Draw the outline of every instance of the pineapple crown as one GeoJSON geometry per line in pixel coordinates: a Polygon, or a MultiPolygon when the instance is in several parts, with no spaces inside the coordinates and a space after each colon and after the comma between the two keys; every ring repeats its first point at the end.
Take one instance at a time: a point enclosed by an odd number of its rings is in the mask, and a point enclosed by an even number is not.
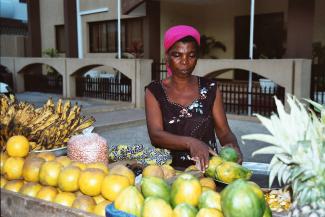
{"type": "Polygon", "coordinates": [[[318,203],[318,205],[325,206],[325,106],[310,100],[305,99],[305,101],[311,104],[314,108],[315,112],[299,101],[297,98],[288,94],[287,99],[290,111],[286,112],[282,102],[275,97],[275,101],[277,108],[277,114],[272,114],[270,118],[264,117],[256,113],[257,117],[271,134],[252,134],[242,136],[242,140],[255,140],[269,143],[272,145],[259,149],[252,154],[273,154],[269,167],[270,172],[269,179],[270,187],[277,175],[279,183],[291,184],[293,192],[293,197],[297,200],[298,204],[305,204],[318,203]],[[319,116],[314,112],[320,113],[319,116]]]}

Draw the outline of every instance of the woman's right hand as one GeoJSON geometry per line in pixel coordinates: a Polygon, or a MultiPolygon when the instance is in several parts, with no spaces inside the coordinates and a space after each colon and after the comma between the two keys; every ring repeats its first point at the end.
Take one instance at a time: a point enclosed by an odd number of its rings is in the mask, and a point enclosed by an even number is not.
{"type": "Polygon", "coordinates": [[[188,149],[191,155],[192,159],[199,163],[200,168],[198,168],[202,171],[206,171],[204,170],[208,167],[209,159],[209,146],[207,145],[203,142],[195,138],[189,137],[187,137],[185,142],[188,149]]]}

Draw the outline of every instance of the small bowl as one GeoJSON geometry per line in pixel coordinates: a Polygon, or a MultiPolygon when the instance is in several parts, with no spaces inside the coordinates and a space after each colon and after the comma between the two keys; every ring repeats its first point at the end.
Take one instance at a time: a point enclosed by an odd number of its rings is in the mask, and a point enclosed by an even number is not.
{"type": "Polygon", "coordinates": [[[42,150],[36,150],[30,151],[33,153],[44,153],[49,152],[53,153],[57,156],[62,156],[67,154],[67,147],[65,146],[66,147],[54,148],[56,149],[42,150]]]}

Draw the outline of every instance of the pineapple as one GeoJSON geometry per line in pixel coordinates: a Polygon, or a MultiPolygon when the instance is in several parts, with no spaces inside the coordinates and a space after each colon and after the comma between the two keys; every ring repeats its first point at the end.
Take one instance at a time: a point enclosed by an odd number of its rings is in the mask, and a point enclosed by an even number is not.
{"type": "Polygon", "coordinates": [[[293,96],[287,94],[287,101],[291,112],[286,112],[281,101],[275,98],[278,114],[272,114],[270,119],[257,114],[258,118],[272,135],[262,134],[243,135],[242,140],[256,140],[266,142],[273,145],[262,148],[254,152],[253,155],[258,154],[274,154],[270,163],[270,168],[269,184],[271,185],[277,175],[278,181],[286,185],[291,185],[293,196],[293,202],[289,212],[289,216],[294,217],[325,217],[325,105],[321,105],[310,100],[305,100],[313,105],[316,111],[320,112],[319,117],[313,111],[308,109],[293,96]]]}

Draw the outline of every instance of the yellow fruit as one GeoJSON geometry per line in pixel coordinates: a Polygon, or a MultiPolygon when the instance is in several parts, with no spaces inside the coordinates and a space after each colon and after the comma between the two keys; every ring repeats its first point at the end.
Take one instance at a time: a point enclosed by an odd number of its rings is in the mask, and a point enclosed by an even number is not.
{"type": "Polygon", "coordinates": [[[8,182],[4,185],[4,189],[9,190],[15,192],[19,192],[20,188],[24,185],[24,181],[22,180],[13,180],[9,181],[6,181],[8,182]]]}
{"type": "Polygon", "coordinates": [[[206,191],[212,190],[212,189],[208,187],[202,186],[202,193],[206,191]]]}
{"type": "Polygon", "coordinates": [[[200,197],[198,207],[199,209],[204,208],[212,208],[217,209],[220,211],[222,210],[221,205],[221,197],[219,193],[211,190],[210,190],[203,192],[200,197]]]}
{"type": "Polygon", "coordinates": [[[93,211],[94,214],[101,216],[105,216],[106,212],[105,211],[107,205],[111,204],[111,202],[106,200],[105,200],[103,201],[102,201],[96,205],[93,211]]]}
{"type": "Polygon", "coordinates": [[[42,152],[38,154],[37,153],[37,157],[42,158],[46,161],[51,161],[55,160],[56,157],[54,153],[50,152],[42,152]]]}
{"type": "Polygon", "coordinates": [[[126,177],[128,178],[131,185],[134,185],[135,179],[135,175],[132,170],[131,170],[125,166],[121,164],[117,164],[119,165],[116,165],[112,168],[110,169],[109,174],[121,175],[126,177]]]}
{"type": "Polygon", "coordinates": [[[78,161],[72,161],[70,165],[72,166],[76,166],[80,168],[82,170],[86,169],[86,164],[78,161]]]}
{"type": "Polygon", "coordinates": [[[66,167],[67,166],[71,163],[71,161],[69,157],[65,156],[62,156],[55,158],[55,162],[56,161],[62,164],[62,166],[66,167]]]}
{"type": "Polygon", "coordinates": [[[173,214],[173,210],[170,205],[169,203],[162,199],[157,197],[149,197],[145,199],[143,208],[142,213],[142,217],[154,217],[152,216],[159,217],[171,217],[173,214]]]}
{"type": "Polygon", "coordinates": [[[101,195],[97,195],[99,196],[94,196],[93,199],[95,200],[96,204],[98,204],[102,202],[103,201],[105,201],[105,198],[101,195]]]}
{"type": "Polygon", "coordinates": [[[8,180],[21,179],[22,177],[24,161],[24,158],[18,157],[9,157],[6,161],[4,165],[4,177],[8,180]]]}
{"type": "Polygon", "coordinates": [[[37,194],[36,197],[37,198],[41,199],[46,201],[53,202],[55,198],[58,193],[58,190],[55,188],[51,186],[43,186],[37,194]]]}
{"type": "Polygon", "coordinates": [[[209,177],[202,177],[204,178],[200,178],[200,180],[199,180],[202,187],[206,187],[211,189],[215,191],[216,191],[217,188],[215,183],[213,179],[209,177]]]}
{"type": "Polygon", "coordinates": [[[45,161],[44,159],[35,157],[36,158],[27,158],[24,163],[22,175],[25,180],[29,182],[38,182],[39,180],[39,175],[40,169],[42,165],[45,161]]]}
{"type": "Polygon", "coordinates": [[[105,175],[103,171],[99,169],[92,168],[88,168],[88,169],[83,170],[80,175],[79,182],[78,181],[79,185],[80,191],[84,194],[91,196],[96,196],[100,194],[101,190],[102,181],[104,180],[105,175]]]}
{"type": "Polygon", "coordinates": [[[148,177],[152,176],[156,177],[164,179],[162,178],[164,178],[164,174],[162,168],[160,166],[156,165],[147,165],[149,166],[145,167],[142,173],[143,178],[144,177],[148,177]]]}
{"type": "Polygon", "coordinates": [[[70,192],[62,192],[58,193],[54,199],[54,202],[68,207],[71,207],[73,203],[76,198],[75,194],[70,192]]]}
{"type": "Polygon", "coordinates": [[[116,209],[123,211],[136,216],[139,217],[141,216],[142,208],[144,203],[144,199],[142,195],[137,189],[135,186],[129,186],[120,193],[114,202],[114,205],[116,209]]]}
{"type": "Polygon", "coordinates": [[[86,195],[79,195],[74,201],[72,205],[73,209],[74,208],[80,209],[87,212],[92,212],[94,209],[96,205],[96,204],[95,200],[91,197],[86,195]]]}
{"type": "Polygon", "coordinates": [[[94,163],[90,163],[86,165],[88,169],[89,168],[94,168],[101,169],[105,174],[106,175],[107,175],[109,171],[107,165],[105,163],[101,162],[98,162],[94,163]]]}
{"type": "Polygon", "coordinates": [[[24,184],[20,190],[19,189],[19,193],[32,197],[35,197],[42,187],[39,183],[34,182],[31,182],[24,184]]]}
{"type": "Polygon", "coordinates": [[[172,185],[171,191],[170,196],[171,194],[171,203],[174,207],[182,203],[187,203],[193,206],[197,206],[199,201],[200,196],[202,191],[202,188],[198,179],[194,176],[188,173],[184,173],[177,178],[172,185]]]}
{"type": "Polygon", "coordinates": [[[2,176],[1,175],[0,184],[0,186],[2,189],[7,182],[7,180],[2,176]]]}
{"type": "Polygon", "coordinates": [[[161,167],[162,171],[163,169],[164,179],[168,179],[176,175],[176,171],[175,170],[172,166],[165,164],[166,165],[162,165],[161,167]]]}
{"type": "Polygon", "coordinates": [[[222,212],[219,211],[219,210],[212,208],[203,208],[198,211],[200,212],[198,212],[196,217],[224,217],[222,213],[222,212]]]}
{"type": "Polygon", "coordinates": [[[10,137],[8,141],[7,140],[6,148],[8,155],[12,157],[24,157],[28,155],[29,151],[29,142],[27,138],[21,135],[16,135],[18,136],[14,136],[10,137]]]}
{"type": "Polygon", "coordinates": [[[120,192],[127,187],[130,186],[130,183],[127,177],[119,175],[107,175],[102,182],[101,193],[103,197],[110,201],[114,201],[120,192]]]}
{"type": "Polygon", "coordinates": [[[187,167],[184,171],[184,172],[195,171],[199,171],[199,169],[195,166],[197,165],[191,165],[187,167]]]}
{"type": "Polygon", "coordinates": [[[41,184],[51,186],[57,187],[59,174],[62,167],[63,166],[59,163],[55,161],[47,161],[42,164],[39,175],[39,179],[41,184]]]}
{"type": "Polygon", "coordinates": [[[2,175],[3,173],[3,171],[5,162],[8,158],[8,156],[6,152],[1,152],[0,157],[1,162],[0,167],[0,171],[2,175]]]}
{"type": "Polygon", "coordinates": [[[58,178],[58,187],[63,191],[70,192],[74,192],[78,190],[79,190],[79,186],[78,181],[80,176],[81,170],[78,168],[80,167],[72,166],[69,166],[62,168],[58,178]]]}

